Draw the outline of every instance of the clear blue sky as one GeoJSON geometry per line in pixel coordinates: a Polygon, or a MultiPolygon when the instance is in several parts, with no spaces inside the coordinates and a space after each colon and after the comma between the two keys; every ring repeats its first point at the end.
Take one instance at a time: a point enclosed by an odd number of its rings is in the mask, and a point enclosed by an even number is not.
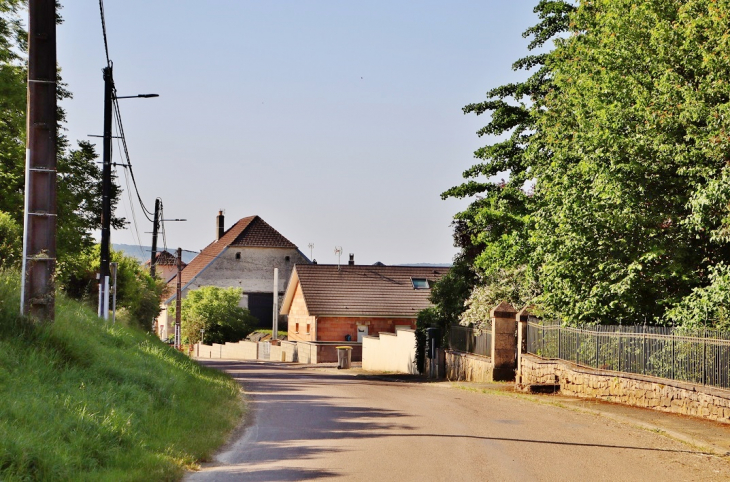
{"type": "MultiPolygon", "coordinates": [[[[223,0],[201,1],[105,0],[110,54],[119,95],[158,93],[160,98],[120,100],[130,154],[141,193],[149,208],[157,195],[163,199],[167,217],[188,218],[188,223],[167,223],[167,246],[200,250],[213,240],[215,214],[225,208],[227,228],[237,219],[257,213],[309,255],[308,243],[315,243],[314,256],[320,263],[335,263],[334,246],[355,254],[357,263],[450,262],[454,252],[449,224],[453,215],[466,206],[466,201],[441,201],[439,193],[460,182],[462,170],[473,164],[473,151],[486,142],[474,133],[489,120],[461,113],[465,104],[482,100],[487,89],[525,76],[511,71],[511,63],[528,52],[521,32],[538,21],[532,10],[537,1],[267,1],[223,0]]],[[[68,114],[67,133],[72,141],[102,132],[103,86],[101,71],[105,61],[97,0],[65,0],[62,12],[65,21],[58,29],[58,57],[63,77],[75,97],[63,103],[68,114]]],[[[133,228],[112,232],[113,243],[136,244],[133,228]]],[[[137,209],[137,220],[143,244],[149,245],[151,226],[137,209]]],[[[117,213],[131,219],[129,203],[117,213]]]]}

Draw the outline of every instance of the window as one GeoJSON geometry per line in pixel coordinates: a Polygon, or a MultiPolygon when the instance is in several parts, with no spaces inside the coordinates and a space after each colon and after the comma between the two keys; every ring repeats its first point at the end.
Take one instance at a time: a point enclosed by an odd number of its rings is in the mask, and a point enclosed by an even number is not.
{"type": "Polygon", "coordinates": [[[309,334],[310,332],[310,326],[309,322],[306,326],[306,333],[309,334]]]}
{"type": "Polygon", "coordinates": [[[295,323],[295,333],[298,333],[299,331],[299,323],[295,323]]]}
{"type": "Polygon", "coordinates": [[[290,260],[290,256],[285,256],[285,262],[289,262],[290,260]]]}
{"type": "Polygon", "coordinates": [[[412,278],[412,282],[414,290],[415,289],[428,289],[430,288],[428,280],[424,278],[412,278]]]}
{"type": "Polygon", "coordinates": [[[235,258],[236,260],[240,260],[241,258],[241,254],[242,253],[239,252],[235,253],[235,258]]]}

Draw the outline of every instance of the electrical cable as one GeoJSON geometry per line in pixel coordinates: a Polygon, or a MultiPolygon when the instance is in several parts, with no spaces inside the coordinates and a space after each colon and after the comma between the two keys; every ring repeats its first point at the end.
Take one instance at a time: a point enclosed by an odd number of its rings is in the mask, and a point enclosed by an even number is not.
{"type": "Polygon", "coordinates": [[[111,67],[111,63],[109,53],[108,45],[106,28],[105,19],[105,15],[103,3],[103,0],[99,0],[100,13],[102,30],[104,43],[105,53],[107,62],[107,66],[111,67]]]}
{"type": "Polygon", "coordinates": [[[118,128],[118,137],[121,138],[122,151],[125,158],[125,167],[128,168],[137,197],[145,216],[151,223],[155,221],[149,216],[154,216],[154,213],[148,209],[144,203],[140,194],[138,188],[132,167],[131,160],[129,154],[123,127],[118,101],[116,98],[116,92],[115,90],[114,107],[115,117],[116,117],[118,128]]]}

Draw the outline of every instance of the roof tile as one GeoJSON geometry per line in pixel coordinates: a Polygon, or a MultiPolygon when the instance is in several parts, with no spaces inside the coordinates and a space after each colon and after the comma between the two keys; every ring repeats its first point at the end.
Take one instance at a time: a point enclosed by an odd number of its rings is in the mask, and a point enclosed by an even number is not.
{"type": "Polygon", "coordinates": [[[421,310],[431,306],[429,299],[431,289],[414,289],[411,278],[424,278],[430,281],[438,280],[447,272],[448,268],[396,266],[341,265],[323,265],[296,265],[295,268],[310,316],[342,315],[363,316],[414,316],[421,310]]]}

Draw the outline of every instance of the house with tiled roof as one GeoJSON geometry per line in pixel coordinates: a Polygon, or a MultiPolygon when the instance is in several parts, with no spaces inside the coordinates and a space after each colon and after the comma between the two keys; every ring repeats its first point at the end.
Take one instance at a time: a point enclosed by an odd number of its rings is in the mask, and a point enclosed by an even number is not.
{"type": "MultiPolygon", "coordinates": [[[[177,275],[177,259],[175,255],[165,250],[156,253],[155,259],[155,267],[157,276],[168,283],[177,275]]],[[[149,270],[150,261],[145,261],[145,267],[149,270]]],[[[187,264],[182,261],[182,267],[184,268],[187,264]]]]}
{"type": "MultiPolygon", "coordinates": [[[[221,211],[216,218],[216,239],[200,252],[182,271],[182,296],[185,297],[186,293],[204,286],[231,287],[241,288],[244,294],[240,306],[248,308],[259,321],[259,327],[272,328],[273,300],[274,267],[279,269],[279,289],[277,295],[280,300],[287,287],[287,282],[295,264],[306,265],[310,262],[297,246],[258,216],[251,216],[240,219],[227,230],[224,226],[224,215],[221,211]]],[[[173,334],[174,320],[167,320],[166,307],[175,301],[177,279],[173,277],[168,284],[168,293],[172,294],[163,302],[163,311],[160,316],[160,337],[165,338],[173,334]]]]}
{"type": "MultiPolygon", "coordinates": [[[[382,332],[395,333],[398,328],[414,329],[418,312],[432,305],[429,300],[432,284],[448,272],[448,268],[401,266],[386,266],[382,265],[297,265],[292,272],[282,305],[281,313],[288,316],[288,335],[290,341],[313,343],[347,342],[359,344],[364,336],[376,336],[382,332]]],[[[353,359],[357,357],[359,350],[355,347],[353,359]]]]}

